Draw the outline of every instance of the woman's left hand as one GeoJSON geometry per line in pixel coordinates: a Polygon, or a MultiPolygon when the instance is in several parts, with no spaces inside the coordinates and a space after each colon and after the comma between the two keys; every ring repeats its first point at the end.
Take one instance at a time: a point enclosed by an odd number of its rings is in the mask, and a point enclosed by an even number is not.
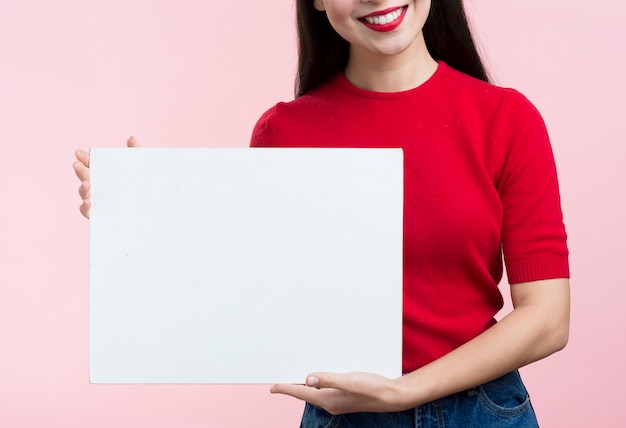
{"type": "Polygon", "coordinates": [[[332,414],[339,414],[357,412],[387,412],[404,410],[403,406],[399,399],[403,396],[399,392],[397,380],[393,380],[375,374],[355,372],[346,374],[328,373],[315,373],[308,376],[305,385],[279,384],[272,387],[270,391],[276,393],[285,394],[310,403],[322,408],[332,414]]]}

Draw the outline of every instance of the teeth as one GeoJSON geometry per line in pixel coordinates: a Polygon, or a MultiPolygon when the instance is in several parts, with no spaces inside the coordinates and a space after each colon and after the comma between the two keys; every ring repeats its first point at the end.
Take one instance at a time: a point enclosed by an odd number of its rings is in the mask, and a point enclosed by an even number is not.
{"type": "Polygon", "coordinates": [[[365,19],[368,23],[378,25],[383,25],[388,24],[396,20],[401,15],[404,8],[400,8],[396,10],[385,15],[382,15],[370,17],[366,17],[365,19]]]}

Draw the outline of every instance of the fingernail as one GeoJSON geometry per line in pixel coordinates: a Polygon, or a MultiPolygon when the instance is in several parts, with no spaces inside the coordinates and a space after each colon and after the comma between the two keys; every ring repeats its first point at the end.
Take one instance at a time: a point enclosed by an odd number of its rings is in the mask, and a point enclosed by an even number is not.
{"type": "Polygon", "coordinates": [[[319,379],[318,378],[314,376],[310,376],[307,381],[307,385],[310,386],[314,387],[318,385],[319,381],[319,379]]]}

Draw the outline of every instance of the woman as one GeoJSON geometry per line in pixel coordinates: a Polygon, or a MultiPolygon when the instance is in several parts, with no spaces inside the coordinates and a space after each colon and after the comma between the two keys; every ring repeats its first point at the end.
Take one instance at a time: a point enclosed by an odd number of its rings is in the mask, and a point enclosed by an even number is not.
{"type": "MultiPolygon", "coordinates": [[[[303,427],[344,426],[423,426],[430,421],[438,426],[534,426],[538,425],[516,369],[564,348],[568,338],[569,298],[567,250],[553,158],[543,121],[532,105],[519,93],[487,84],[487,77],[473,43],[461,1],[423,0],[407,1],[301,0],[297,2],[300,49],[299,76],[295,101],[275,105],[257,123],[251,145],[270,147],[403,147],[405,157],[404,376],[391,380],[372,374],[311,374],[304,385],[275,385],[271,392],[291,395],[310,403],[305,410],[303,427]],[[493,318],[503,305],[497,285],[502,275],[501,250],[505,257],[514,310],[498,324],[493,318]]],[[[323,337],[315,346],[323,346],[323,337]]]]}
{"type": "MultiPolygon", "coordinates": [[[[395,380],[368,373],[312,373],[303,385],[274,385],[271,392],[286,394],[307,402],[302,427],[533,427],[538,423],[517,369],[562,349],[567,344],[569,323],[569,273],[566,242],[553,157],[544,123],[532,105],[518,92],[490,85],[468,28],[461,0],[298,0],[299,68],[295,101],[277,104],[263,115],[254,129],[252,147],[403,147],[405,159],[404,287],[403,376],[395,380]],[[503,305],[498,285],[503,273],[503,254],[515,309],[497,324],[493,318],[503,305]]],[[[75,168],[81,182],[82,214],[89,215],[88,153],[78,150],[75,168]]],[[[311,346],[324,346],[323,336],[311,346]]]]}

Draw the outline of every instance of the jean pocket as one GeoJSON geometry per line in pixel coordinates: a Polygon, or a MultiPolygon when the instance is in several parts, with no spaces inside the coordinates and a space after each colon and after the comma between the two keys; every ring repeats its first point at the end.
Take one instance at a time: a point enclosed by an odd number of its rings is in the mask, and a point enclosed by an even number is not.
{"type": "Polygon", "coordinates": [[[300,428],[334,428],[338,427],[342,416],[340,415],[333,415],[321,408],[309,403],[306,403],[301,423],[300,428]]]}
{"type": "Polygon", "coordinates": [[[530,398],[517,371],[513,371],[501,377],[480,386],[477,389],[481,403],[488,411],[502,417],[516,417],[531,409],[530,398]]]}

